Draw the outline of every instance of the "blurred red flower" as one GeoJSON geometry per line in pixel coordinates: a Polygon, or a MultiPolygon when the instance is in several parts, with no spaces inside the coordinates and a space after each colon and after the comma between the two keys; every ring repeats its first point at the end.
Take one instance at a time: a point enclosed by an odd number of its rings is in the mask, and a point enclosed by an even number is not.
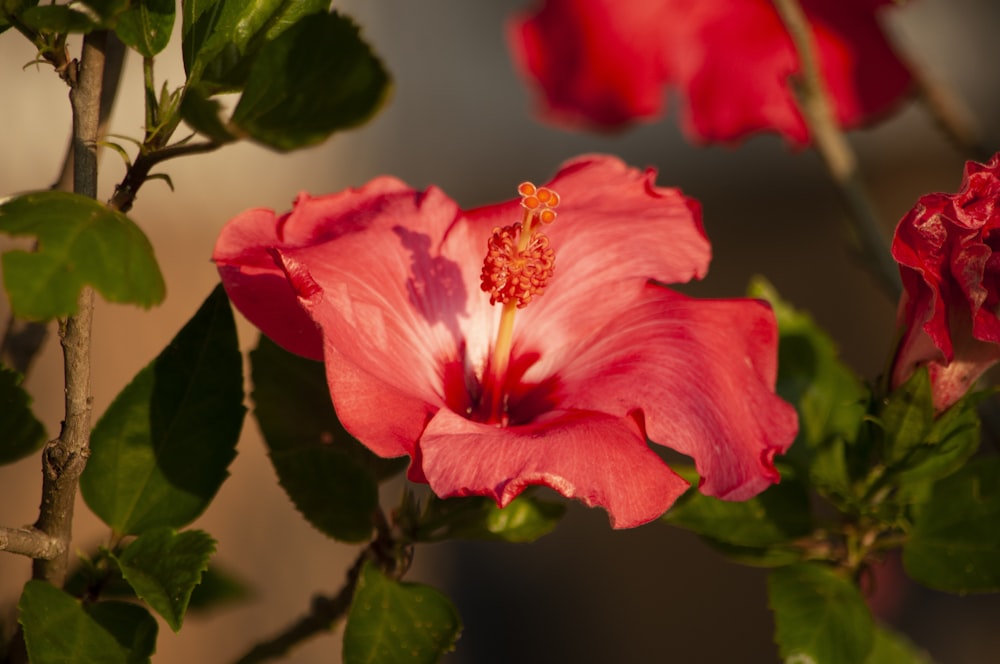
{"type": "MultiPolygon", "coordinates": [[[[666,86],[677,86],[681,93],[683,127],[688,137],[697,142],[735,141],[757,131],[775,131],[798,145],[808,143],[809,135],[788,80],[800,70],[794,46],[770,0],[645,0],[634,2],[615,0],[546,0],[537,12],[516,17],[508,28],[509,42],[520,70],[536,83],[543,98],[543,116],[558,124],[613,129],[634,121],[654,119],[662,114],[666,86]]],[[[875,14],[892,0],[802,0],[818,53],[819,64],[837,121],[845,128],[863,125],[890,111],[910,89],[912,76],[886,40],[875,14]]]]}
{"type": "Polygon", "coordinates": [[[936,193],[923,196],[897,226],[892,246],[892,254],[899,264],[904,288],[898,314],[903,335],[893,369],[893,385],[904,383],[919,365],[929,365],[936,409],[943,410],[962,397],[983,372],[1000,359],[1000,240],[1000,157],[999,153],[986,164],[967,161],[960,190],[955,194],[936,193]]]}
{"type": "Polygon", "coordinates": [[[659,285],[687,281],[706,272],[710,254],[697,203],[674,189],[656,187],[654,171],[639,172],[610,157],[584,157],[566,164],[546,188],[522,185],[522,199],[463,212],[436,187],[420,193],[391,178],[379,178],[361,188],[319,198],[301,194],[290,214],[252,209],[231,220],[219,237],[213,256],[233,303],[269,336],[291,351],[325,361],[333,404],[346,429],[380,456],[411,456],[410,479],[428,483],[438,496],[487,495],[505,506],[528,485],[548,485],[564,495],[607,510],[615,528],[632,527],[659,517],[688,486],[650,447],[647,438],[694,458],[706,494],[736,500],[749,498],[779,479],[772,457],[787,450],[798,428],[794,409],[775,395],[777,330],[770,307],[757,300],[694,300],[659,285]],[[497,361],[502,313],[517,311],[507,360],[497,361]],[[551,221],[561,195],[558,220],[518,244],[517,219],[551,221]]]}

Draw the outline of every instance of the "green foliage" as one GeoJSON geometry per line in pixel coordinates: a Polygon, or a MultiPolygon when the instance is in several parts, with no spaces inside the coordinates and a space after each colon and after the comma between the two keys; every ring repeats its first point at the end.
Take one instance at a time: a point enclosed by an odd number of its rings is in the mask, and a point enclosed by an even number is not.
{"type": "Polygon", "coordinates": [[[981,424],[976,408],[986,393],[974,393],[966,396],[935,419],[928,418],[934,413],[927,370],[920,370],[905,384],[891,394],[879,420],[884,431],[885,459],[891,479],[902,486],[918,482],[940,479],[958,470],[980,446],[981,424]],[[919,401],[907,420],[894,419],[893,407],[899,401],[919,401]],[[921,408],[926,409],[922,414],[917,413],[921,408]]]}
{"type": "Polygon", "coordinates": [[[215,550],[215,542],[207,533],[197,530],[175,533],[171,528],[159,528],[145,532],[127,546],[116,558],[122,574],[141,599],[162,616],[175,632],[179,630],[193,590],[201,582],[202,574],[207,568],[209,559],[215,550]]]}
{"type": "Polygon", "coordinates": [[[223,568],[216,565],[210,565],[202,575],[200,583],[194,587],[188,606],[188,611],[207,611],[223,605],[241,601],[251,596],[252,592],[244,583],[223,568]]]}
{"type": "Polygon", "coordinates": [[[158,624],[149,613],[140,606],[118,602],[103,602],[85,605],[45,581],[31,580],[26,585],[18,606],[29,657],[32,664],[137,664],[148,661],[154,650],[158,624]]]}
{"type": "Polygon", "coordinates": [[[932,664],[932,660],[927,654],[916,647],[902,635],[880,625],[875,626],[873,646],[868,658],[864,660],[865,664],[932,664]]]}
{"type": "Polygon", "coordinates": [[[327,11],[330,0],[265,0],[249,3],[239,0],[190,0],[183,3],[182,49],[184,65],[190,81],[211,95],[220,92],[237,92],[243,88],[251,64],[264,44],[273,40],[304,16],[327,11]]]}
{"type": "Polygon", "coordinates": [[[766,565],[786,564],[798,560],[799,554],[790,547],[792,540],[808,535],[812,529],[808,490],[790,473],[784,473],[782,481],[749,500],[734,502],[703,495],[694,487],[688,490],[663,517],[663,521],[697,533],[722,552],[749,564],[766,565]]]}
{"type": "Polygon", "coordinates": [[[8,199],[0,205],[0,232],[15,236],[36,236],[39,250],[32,252],[16,250],[3,253],[3,276],[13,312],[19,317],[44,320],[76,313],[78,294],[85,285],[91,285],[109,301],[133,303],[147,308],[162,301],[165,288],[152,248],[143,232],[126,216],[84,196],[63,192],[48,191],[27,194],[8,199]]]}
{"type": "Polygon", "coordinates": [[[122,42],[134,49],[145,57],[152,57],[164,49],[169,42],[175,18],[176,3],[172,0],[133,0],[127,10],[118,16],[115,31],[122,42]]]}
{"type": "Polygon", "coordinates": [[[972,461],[959,471],[935,484],[928,501],[920,506],[912,532],[903,549],[903,561],[908,574],[916,580],[932,588],[958,593],[977,592],[991,592],[1000,590],[1000,507],[1000,458],[992,457],[972,461]]]}
{"type": "Polygon", "coordinates": [[[60,33],[87,33],[101,26],[87,14],[67,5],[46,4],[46,5],[29,7],[20,12],[19,17],[22,22],[31,29],[41,32],[60,33]]]}
{"type": "Polygon", "coordinates": [[[166,348],[118,395],[92,432],[91,457],[81,478],[81,491],[90,508],[119,534],[138,534],[162,526],[178,528],[188,524],[205,509],[228,474],[226,469],[232,460],[243,419],[242,364],[232,312],[220,285],[166,348]]]}
{"type": "Polygon", "coordinates": [[[452,650],[461,630],[461,621],[453,605],[443,594],[431,587],[420,584],[399,582],[387,577],[372,564],[366,563],[361,570],[344,633],[343,648],[343,661],[347,664],[413,664],[437,662],[443,654],[452,650]]]}
{"type": "Polygon", "coordinates": [[[46,433],[43,425],[35,417],[30,407],[31,397],[21,386],[23,377],[17,372],[0,363],[0,439],[0,464],[8,464],[25,457],[40,449],[46,439],[46,433]]]}
{"type": "Polygon", "coordinates": [[[334,131],[359,125],[371,117],[386,98],[389,78],[380,62],[361,38],[358,29],[351,21],[336,14],[308,15],[262,47],[250,70],[244,91],[230,122],[257,141],[279,150],[291,150],[320,142],[334,131]]]}
{"type": "Polygon", "coordinates": [[[811,662],[818,664],[855,664],[865,661],[872,649],[874,640],[874,625],[871,615],[859,590],[852,582],[839,575],[830,567],[813,562],[775,569],[769,574],[768,583],[770,605],[774,613],[776,628],[775,638],[784,661],[811,662]]]}
{"type": "Polygon", "coordinates": [[[836,500],[851,500],[855,491],[854,484],[859,473],[867,468],[858,468],[856,461],[864,441],[858,438],[869,399],[868,391],[852,371],[838,359],[838,352],[832,340],[807,314],[798,311],[781,299],[771,285],[758,277],[750,286],[749,295],[770,301],[779,325],[780,336],[777,392],[798,409],[800,429],[797,439],[785,457],[786,461],[798,467],[822,493],[836,500]]]}
{"type": "Polygon", "coordinates": [[[566,509],[565,504],[540,500],[533,497],[522,495],[516,498],[506,507],[501,509],[492,499],[484,497],[451,498],[443,500],[432,495],[415,528],[414,539],[418,541],[430,542],[454,539],[490,540],[523,543],[533,541],[554,530],[566,509]]]}
{"type": "Polygon", "coordinates": [[[262,334],[256,349],[250,353],[253,387],[254,412],[281,484],[297,508],[316,528],[333,538],[345,541],[365,541],[370,535],[373,527],[372,516],[378,504],[377,481],[393,476],[406,466],[406,458],[388,460],[377,457],[343,429],[332,406],[323,364],[288,353],[262,334]]]}
{"type": "Polygon", "coordinates": [[[12,26],[7,17],[12,17],[20,15],[23,11],[38,4],[38,0],[0,0],[0,35],[12,26]]]}

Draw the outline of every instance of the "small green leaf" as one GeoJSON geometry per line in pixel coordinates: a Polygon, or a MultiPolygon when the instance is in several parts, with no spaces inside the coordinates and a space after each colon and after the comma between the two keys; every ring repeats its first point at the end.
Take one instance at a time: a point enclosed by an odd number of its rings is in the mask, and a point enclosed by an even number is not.
{"type": "Polygon", "coordinates": [[[885,445],[883,452],[883,458],[887,464],[894,465],[906,459],[916,449],[923,445],[935,419],[929,372],[924,368],[915,372],[911,378],[888,396],[879,416],[880,423],[884,431],[885,445]]]}
{"type": "Polygon", "coordinates": [[[115,32],[122,42],[131,47],[145,57],[152,57],[164,49],[169,42],[175,18],[176,3],[172,0],[133,0],[131,6],[119,16],[115,28],[115,32]]]}
{"type": "Polygon", "coordinates": [[[903,548],[903,562],[909,576],[929,587],[956,593],[1000,591],[1000,506],[1000,458],[975,459],[956,473],[936,483],[927,502],[920,506],[910,538],[903,548]]]}
{"type": "Polygon", "coordinates": [[[333,132],[359,125],[371,117],[387,97],[389,78],[381,63],[361,38],[357,27],[349,20],[337,14],[309,14],[262,47],[251,67],[244,90],[231,119],[231,124],[255,140],[278,150],[290,150],[321,142],[333,132]]]}
{"type": "Polygon", "coordinates": [[[148,661],[154,650],[158,624],[145,609],[136,605],[117,602],[101,602],[84,606],[77,600],[47,582],[32,580],[26,584],[18,606],[29,658],[33,664],[137,664],[148,661]]]}
{"type": "Polygon", "coordinates": [[[976,407],[988,393],[980,392],[968,394],[935,419],[919,444],[909,447],[890,469],[895,483],[901,485],[940,479],[958,470],[979,447],[981,430],[981,421],[976,407]]]}
{"type": "Polygon", "coordinates": [[[373,527],[372,516],[378,502],[377,481],[397,474],[407,464],[405,459],[379,459],[343,429],[333,409],[322,363],[306,359],[287,352],[262,335],[257,348],[250,353],[252,370],[254,411],[280,482],[299,511],[319,530],[336,539],[344,541],[363,541],[369,538],[373,527]]]}
{"type": "Polygon", "coordinates": [[[30,407],[31,397],[21,386],[23,376],[0,363],[0,464],[8,464],[30,455],[42,447],[47,437],[44,427],[35,417],[30,407]]]}
{"type": "Polygon", "coordinates": [[[437,662],[443,654],[452,650],[461,630],[461,622],[456,610],[448,599],[436,589],[420,584],[398,582],[385,576],[372,564],[366,563],[361,571],[344,633],[343,644],[343,659],[346,664],[413,664],[437,662]]]}
{"type": "Polygon", "coordinates": [[[812,528],[808,491],[792,477],[785,477],[780,483],[776,484],[749,500],[734,502],[703,495],[693,485],[662,518],[666,522],[692,531],[715,541],[740,547],[766,547],[783,543],[809,534],[812,528]]]}
{"type": "Polygon", "coordinates": [[[873,647],[874,627],[872,617],[858,588],[825,565],[815,562],[774,569],[768,577],[769,602],[774,614],[776,626],[775,639],[784,662],[812,662],[818,664],[855,664],[865,661],[873,647]]]}
{"type": "Polygon", "coordinates": [[[96,425],[91,438],[91,456],[81,479],[81,491],[89,507],[119,534],[139,534],[162,525],[177,528],[187,525],[205,509],[229,473],[226,469],[233,458],[243,419],[242,364],[232,312],[220,285],[160,355],[142,370],[116,398],[96,425]]]}
{"type": "Polygon", "coordinates": [[[40,32],[57,33],[88,33],[100,26],[87,14],[65,5],[43,5],[27,8],[19,16],[25,25],[40,32]]]}
{"type": "Polygon", "coordinates": [[[441,499],[432,495],[418,525],[415,540],[428,542],[457,539],[491,540],[524,543],[533,541],[554,530],[566,509],[564,504],[541,500],[523,495],[516,498],[505,508],[500,508],[492,499],[484,497],[472,497],[441,499]]]}
{"type": "Polygon", "coordinates": [[[933,664],[932,660],[928,654],[915,646],[902,635],[881,625],[875,627],[873,647],[868,657],[864,660],[864,664],[933,664]]]}
{"type": "Polygon", "coordinates": [[[76,312],[79,293],[85,285],[91,285],[109,301],[133,303],[147,308],[162,301],[165,294],[165,286],[150,244],[143,232],[126,216],[84,196],[64,192],[48,191],[27,194],[9,199],[0,204],[0,232],[15,236],[37,236],[39,248],[34,252],[15,250],[3,254],[3,276],[14,313],[23,318],[46,319],[70,315],[76,312]]]}
{"type": "Polygon", "coordinates": [[[123,575],[139,597],[164,618],[174,632],[179,630],[193,590],[201,582],[202,574],[207,568],[209,559],[215,550],[215,542],[207,533],[197,530],[175,533],[171,528],[161,528],[148,531],[129,544],[116,558],[123,575]]]}

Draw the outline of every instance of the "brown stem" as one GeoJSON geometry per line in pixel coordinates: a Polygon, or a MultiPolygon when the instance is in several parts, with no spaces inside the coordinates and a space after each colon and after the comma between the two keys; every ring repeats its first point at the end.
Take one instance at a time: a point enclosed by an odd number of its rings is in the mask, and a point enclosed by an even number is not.
{"type": "MultiPolygon", "coordinates": [[[[64,354],[65,400],[65,417],[59,438],[49,443],[43,452],[43,477],[42,498],[39,517],[34,527],[63,544],[63,552],[50,560],[34,560],[33,576],[61,587],[65,579],[72,531],[73,509],[79,479],[89,454],[89,439],[91,412],[90,350],[93,307],[93,291],[86,287],[79,296],[77,314],[60,322],[60,336],[64,354]]],[[[94,31],[85,36],[76,85],[69,91],[73,113],[74,159],[74,192],[95,199],[97,194],[97,144],[107,31],[94,31]]]]}
{"type": "Polygon", "coordinates": [[[53,559],[62,553],[63,543],[33,528],[12,528],[0,526],[0,550],[27,556],[36,559],[53,559]]]}
{"type": "Polygon", "coordinates": [[[901,284],[897,266],[888,250],[873,203],[863,184],[855,155],[833,115],[819,67],[809,23],[797,0],[772,0],[795,46],[801,66],[800,76],[794,81],[800,108],[815,145],[822,157],[832,178],[838,187],[850,212],[848,216],[852,235],[866,261],[867,266],[887,295],[896,301],[901,293],[901,284]]]}
{"type": "Polygon", "coordinates": [[[334,624],[343,619],[350,607],[361,569],[370,552],[370,548],[365,548],[358,557],[348,572],[345,584],[334,597],[318,596],[313,598],[310,611],[279,634],[272,638],[254,645],[249,651],[237,660],[235,664],[253,664],[283,657],[294,647],[309,638],[319,633],[329,631],[334,624]]]}
{"type": "MultiPolygon", "coordinates": [[[[0,361],[16,370],[23,375],[27,374],[34,359],[37,355],[48,334],[48,325],[42,322],[18,320],[13,315],[9,318],[0,347],[0,361]]],[[[107,131],[107,125],[118,89],[126,49],[124,45],[112,32],[108,39],[105,58],[103,81],[100,103],[98,136],[103,137],[107,131]]],[[[73,138],[69,143],[59,176],[51,188],[60,191],[72,191],[73,183],[73,138]]]]}
{"type": "Polygon", "coordinates": [[[145,182],[149,176],[150,170],[156,165],[169,159],[187,155],[210,152],[219,148],[223,144],[208,141],[200,143],[186,143],[165,147],[154,151],[141,153],[129,169],[121,183],[117,186],[114,194],[108,204],[113,209],[125,212],[131,209],[139,189],[145,182]]]}

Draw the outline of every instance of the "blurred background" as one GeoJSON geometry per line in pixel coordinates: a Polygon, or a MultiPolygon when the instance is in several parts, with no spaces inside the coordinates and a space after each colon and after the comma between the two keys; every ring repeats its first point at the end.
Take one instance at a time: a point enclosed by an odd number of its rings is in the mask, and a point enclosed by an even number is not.
{"type": "MultiPolygon", "coordinates": [[[[869,379],[879,375],[890,347],[896,310],[852,257],[842,231],[842,206],[817,154],[792,151],[776,136],[760,136],[734,147],[697,147],[684,142],[674,117],[610,137],[566,132],[538,124],[527,87],[516,75],[504,42],[504,21],[529,2],[442,0],[432,2],[357,0],[334,5],[355,18],[396,79],[390,103],[372,122],[310,150],[284,155],[246,144],[165,164],[177,191],[155,180],[144,187],[131,214],[151,239],[167,281],[168,299],[152,312],[100,303],[96,311],[93,384],[95,420],[132,376],[161,350],[219,280],[209,259],[216,234],[228,219],[247,207],[288,208],[299,190],[323,193],[361,184],[380,173],[394,174],[419,189],[436,183],[466,208],[509,198],[520,181],[546,182],[563,160],[587,152],[613,152],[635,166],[656,166],[660,185],[676,186],[701,201],[715,257],[707,279],[682,289],[703,298],[739,296],[754,273],[768,276],[785,298],[808,311],[836,337],[846,361],[869,379]]],[[[689,534],[654,523],[631,531],[611,532],[605,513],[573,504],[557,532],[530,545],[455,543],[420,547],[409,579],[431,582],[453,597],[466,625],[451,664],[507,662],[777,662],[762,571],[732,565],[689,534]]],[[[156,663],[232,661],[253,642],[275,633],[307,610],[312,594],[337,590],[356,549],[326,539],[300,518],[276,482],[253,418],[248,416],[231,475],[207,512],[195,524],[219,540],[215,561],[251,586],[247,602],[189,618],[178,636],[161,623],[156,663]]],[[[883,16],[902,52],[957,91],[993,147],[1000,147],[999,5],[991,0],[916,0],[883,16]]],[[[35,53],[25,39],[11,31],[0,37],[0,195],[48,187],[59,170],[69,133],[67,89],[47,67],[30,65],[35,53]]],[[[957,190],[965,157],[946,142],[920,104],[910,103],[884,124],[850,135],[888,234],[922,193],[957,190]]],[[[1000,652],[1000,601],[995,597],[951,597],[902,584],[886,616],[942,663],[980,664],[1000,652]]],[[[33,523],[37,515],[41,476],[37,457],[0,469],[0,523],[11,526],[33,523]]],[[[53,330],[26,383],[51,436],[58,431],[62,408],[61,354],[53,330]]],[[[110,132],[141,136],[141,62],[129,57],[110,132]]],[[[9,625],[17,595],[30,572],[29,560],[0,553],[0,614],[9,625]]],[[[302,645],[287,661],[299,664],[339,661],[339,631],[302,645]]],[[[108,534],[79,500],[73,546],[91,552],[108,534]]],[[[177,38],[157,62],[157,77],[178,84],[183,81],[177,38]]],[[[104,152],[101,185],[105,199],[125,171],[115,153],[104,152]]],[[[240,319],[241,343],[246,350],[256,345],[256,332],[240,319]]],[[[386,487],[386,505],[398,500],[400,485],[386,487]]],[[[7,320],[6,302],[0,301],[0,320],[7,320]]]]}

